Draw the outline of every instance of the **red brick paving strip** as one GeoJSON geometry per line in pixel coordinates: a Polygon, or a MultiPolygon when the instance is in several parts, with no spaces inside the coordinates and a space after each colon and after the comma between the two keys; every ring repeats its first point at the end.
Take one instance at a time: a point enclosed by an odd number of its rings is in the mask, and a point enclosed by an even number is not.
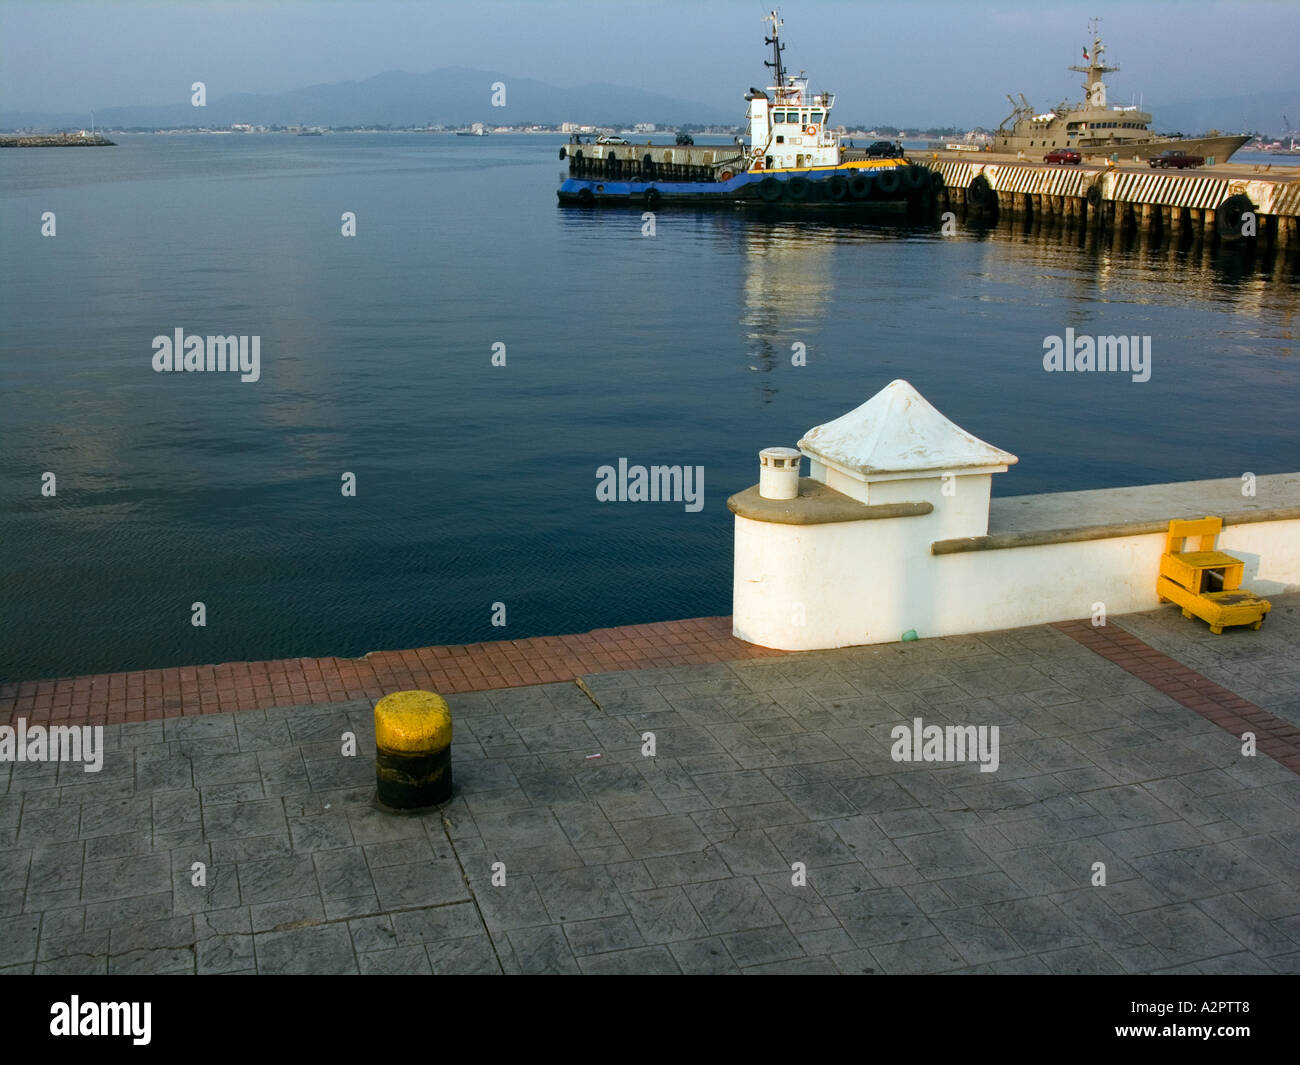
{"type": "Polygon", "coordinates": [[[1152,647],[1112,622],[1095,628],[1087,619],[1058,623],[1054,626],[1093,651],[1237,737],[1248,731],[1255,733],[1257,750],[1266,754],[1294,772],[1300,773],[1300,729],[1234,693],[1152,647]]]}
{"type": "Polygon", "coordinates": [[[170,668],[0,684],[0,723],[12,723],[21,716],[30,724],[108,724],[281,706],[378,698],[394,690],[423,689],[449,694],[567,681],[584,674],[711,663],[783,655],[782,651],[759,647],[733,637],[731,617],[712,617],[594,630],[589,633],[373,653],[361,659],[307,658],[170,668]]]}

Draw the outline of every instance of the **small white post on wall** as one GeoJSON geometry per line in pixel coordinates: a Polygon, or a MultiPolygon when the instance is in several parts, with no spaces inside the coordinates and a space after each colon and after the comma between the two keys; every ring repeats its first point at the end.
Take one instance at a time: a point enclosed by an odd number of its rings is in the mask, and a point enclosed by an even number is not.
{"type": "Polygon", "coordinates": [[[802,459],[802,453],[795,448],[783,447],[764,448],[760,453],[760,475],[759,490],[761,496],[768,499],[785,500],[797,498],[799,491],[799,470],[802,459]]]}

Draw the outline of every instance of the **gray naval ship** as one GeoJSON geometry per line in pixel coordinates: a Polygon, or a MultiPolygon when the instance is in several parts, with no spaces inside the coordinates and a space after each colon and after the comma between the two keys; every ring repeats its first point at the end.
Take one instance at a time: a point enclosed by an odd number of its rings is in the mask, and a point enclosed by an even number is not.
{"type": "Polygon", "coordinates": [[[1119,71],[1119,66],[1105,66],[1102,57],[1105,50],[1095,20],[1091,26],[1092,50],[1083,49],[1084,66],[1072,66],[1067,69],[1086,74],[1084,103],[1062,103],[1046,113],[1035,113],[1022,93],[1018,100],[1007,96],[1014,109],[994,134],[993,151],[1024,152],[1028,157],[1058,148],[1076,149],[1085,157],[1119,155],[1120,160],[1146,159],[1170,148],[1224,162],[1250,138],[1244,135],[1217,136],[1217,131],[1205,137],[1158,137],[1148,129],[1153,116],[1134,107],[1108,107],[1103,75],[1119,71]]]}

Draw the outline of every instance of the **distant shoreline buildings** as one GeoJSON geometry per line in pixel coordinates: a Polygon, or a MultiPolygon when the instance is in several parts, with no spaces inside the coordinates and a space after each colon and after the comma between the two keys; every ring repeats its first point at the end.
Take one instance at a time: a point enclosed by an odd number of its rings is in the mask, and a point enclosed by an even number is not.
{"type": "MultiPolygon", "coordinates": [[[[431,123],[420,125],[365,124],[357,125],[261,124],[238,122],[226,126],[102,127],[95,133],[176,135],[187,134],[227,135],[298,134],[321,132],[346,133],[455,133],[478,126],[487,134],[533,134],[544,135],[619,136],[635,140],[684,131],[696,135],[732,138],[744,134],[744,128],[736,125],[685,123],[676,125],[650,122],[623,124],[602,124],[567,121],[559,123],[521,123],[490,126],[480,122],[451,124],[431,123]]],[[[992,144],[992,135],[982,127],[967,130],[951,127],[905,129],[884,124],[872,128],[860,125],[840,126],[836,132],[848,138],[924,141],[932,148],[960,145],[979,151],[992,144]]],[[[1279,135],[1257,133],[1241,150],[1267,154],[1300,155],[1300,138],[1290,132],[1279,135]]],[[[75,128],[24,127],[0,130],[4,138],[51,137],[85,138],[94,135],[75,128]]]]}
{"type": "MultiPolygon", "coordinates": [[[[639,137],[686,132],[707,136],[733,137],[745,133],[745,126],[688,123],[676,124],[641,122],[630,124],[601,124],[566,121],[561,123],[524,123],[489,126],[481,122],[448,124],[434,123],[419,125],[365,124],[361,125],[256,124],[239,122],[224,126],[189,125],[160,127],[144,126],[112,126],[103,128],[105,132],[128,134],[234,134],[299,133],[305,130],[321,130],[329,132],[378,132],[453,133],[472,128],[493,134],[608,135],[639,137]]],[[[850,137],[882,137],[917,139],[941,137],[979,143],[987,142],[988,136],[982,128],[966,131],[951,127],[910,131],[888,125],[875,126],[839,127],[839,132],[850,137]]],[[[46,134],[76,131],[29,127],[0,131],[20,135],[46,134]]]]}

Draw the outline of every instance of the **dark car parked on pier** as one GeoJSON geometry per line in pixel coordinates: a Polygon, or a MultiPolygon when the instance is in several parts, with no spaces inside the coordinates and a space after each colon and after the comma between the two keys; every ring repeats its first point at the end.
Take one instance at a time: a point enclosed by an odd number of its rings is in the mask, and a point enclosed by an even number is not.
{"type": "Polygon", "coordinates": [[[1077,165],[1082,163],[1081,153],[1072,149],[1054,149],[1043,156],[1044,163],[1051,164],[1059,163],[1065,165],[1070,164],[1077,165]]]}
{"type": "Polygon", "coordinates": [[[1202,166],[1205,162],[1204,157],[1187,154],[1180,150],[1174,149],[1168,149],[1150,158],[1149,163],[1152,168],[1196,168],[1202,166]]]}
{"type": "Polygon", "coordinates": [[[871,143],[865,150],[865,157],[869,159],[876,158],[904,158],[904,151],[900,143],[880,140],[871,143]]]}

